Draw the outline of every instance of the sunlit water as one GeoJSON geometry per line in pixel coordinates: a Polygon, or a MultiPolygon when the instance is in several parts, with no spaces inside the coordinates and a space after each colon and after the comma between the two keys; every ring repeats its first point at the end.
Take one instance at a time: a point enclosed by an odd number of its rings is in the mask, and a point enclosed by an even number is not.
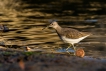
{"type": "MultiPolygon", "coordinates": [[[[7,42],[6,45],[15,45],[11,47],[16,47],[16,45],[19,49],[19,47],[28,46],[36,50],[37,49],[45,50],[47,51],[51,51],[52,49],[58,52],[65,52],[65,50],[60,48],[67,48],[68,46],[68,45],[62,42],[58,37],[54,29],[51,29],[53,28],[43,30],[41,29],[47,26],[45,25],[48,25],[50,20],[57,20],[59,24],[63,27],[67,27],[74,28],[80,31],[87,32],[94,34],[81,41],[76,47],[80,48],[78,47],[84,48],[85,52],[86,52],[86,56],[88,56],[101,57],[106,58],[106,32],[105,34],[106,28],[106,23],[104,23],[100,21],[98,23],[98,17],[106,15],[104,13],[101,15],[100,16],[97,12],[101,9],[102,11],[102,7],[98,8],[97,6],[91,7],[97,2],[91,3],[92,6],[88,6],[85,4],[84,4],[86,7],[84,10],[83,7],[82,3],[78,3],[78,5],[73,7],[77,8],[75,9],[67,9],[67,6],[63,8],[63,10],[62,11],[62,6],[58,6],[59,3],[58,2],[55,7],[55,4],[51,2],[51,3],[47,5],[44,3],[39,6],[39,4],[25,4],[25,6],[21,13],[21,11],[9,12],[5,12],[1,11],[0,14],[0,18],[1,24],[4,24],[8,26],[10,30],[9,32],[3,33],[3,37],[1,37],[1,42],[3,41],[7,42]],[[56,11],[55,9],[56,7],[56,11]]],[[[100,5],[102,5],[103,4],[98,2],[96,3],[100,5]]],[[[71,52],[73,52],[73,50],[68,50],[71,52]]]]}

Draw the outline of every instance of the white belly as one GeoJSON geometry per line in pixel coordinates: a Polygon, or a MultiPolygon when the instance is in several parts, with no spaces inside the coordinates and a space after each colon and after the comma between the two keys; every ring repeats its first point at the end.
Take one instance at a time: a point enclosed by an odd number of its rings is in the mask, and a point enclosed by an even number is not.
{"type": "Polygon", "coordinates": [[[74,44],[79,42],[85,38],[89,36],[89,35],[76,39],[66,38],[65,36],[61,37],[62,39],[65,43],[69,43],[74,44]]]}

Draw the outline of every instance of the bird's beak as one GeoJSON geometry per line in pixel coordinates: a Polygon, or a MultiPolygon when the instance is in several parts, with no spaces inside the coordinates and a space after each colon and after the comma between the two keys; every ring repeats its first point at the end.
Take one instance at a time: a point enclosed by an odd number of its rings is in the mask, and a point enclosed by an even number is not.
{"type": "Polygon", "coordinates": [[[50,26],[47,26],[42,29],[43,30],[44,30],[48,28],[50,26]]]}

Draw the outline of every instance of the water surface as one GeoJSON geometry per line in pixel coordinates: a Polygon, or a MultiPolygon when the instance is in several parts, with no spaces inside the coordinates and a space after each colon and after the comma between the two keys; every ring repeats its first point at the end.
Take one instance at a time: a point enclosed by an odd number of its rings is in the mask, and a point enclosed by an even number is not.
{"type": "Polygon", "coordinates": [[[15,45],[13,47],[16,45],[19,48],[24,46],[28,46],[35,49],[41,49],[49,51],[53,49],[57,50],[63,48],[67,48],[68,45],[63,43],[59,38],[56,33],[54,29],[50,28],[45,30],[46,31],[42,31],[42,28],[46,27],[46,25],[48,25],[50,20],[57,20],[60,26],[61,25],[63,27],[68,27],[76,29],[80,31],[87,32],[94,34],[81,41],[76,47],[80,48],[78,47],[84,48],[85,52],[86,52],[86,56],[101,57],[106,58],[106,35],[105,30],[106,32],[105,14],[106,16],[105,12],[106,12],[104,8],[106,8],[105,3],[99,1],[89,1],[81,0],[74,2],[73,0],[72,2],[64,1],[59,2],[55,1],[50,1],[46,0],[46,2],[36,1],[31,0],[23,2],[22,0],[23,4],[18,11],[18,9],[15,11],[0,11],[0,18],[1,24],[7,25],[10,29],[10,31],[5,33],[3,33],[3,37],[0,37],[1,38],[1,42],[2,41],[8,40],[7,41],[6,45],[15,45]]]}

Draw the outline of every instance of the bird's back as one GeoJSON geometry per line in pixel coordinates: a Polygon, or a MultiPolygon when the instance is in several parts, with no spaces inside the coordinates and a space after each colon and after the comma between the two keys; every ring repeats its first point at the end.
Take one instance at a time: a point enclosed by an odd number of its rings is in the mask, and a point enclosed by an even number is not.
{"type": "Polygon", "coordinates": [[[67,38],[76,39],[89,35],[88,33],[81,32],[75,29],[69,28],[63,28],[62,27],[61,32],[58,33],[62,35],[60,36],[65,36],[67,38]]]}

